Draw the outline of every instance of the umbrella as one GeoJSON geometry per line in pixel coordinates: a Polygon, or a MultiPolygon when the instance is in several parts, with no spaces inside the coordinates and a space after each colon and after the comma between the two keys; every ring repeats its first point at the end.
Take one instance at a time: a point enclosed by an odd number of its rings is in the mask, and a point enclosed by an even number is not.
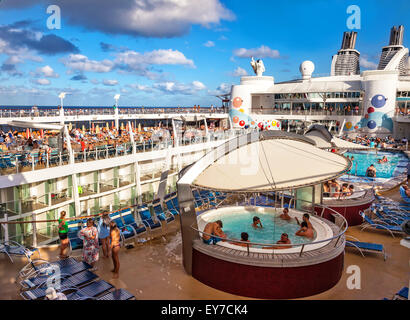
{"type": "Polygon", "coordinates": [[[30,136],[30,130],[28,127],[26,130],[26,138],[29,138],[30,136]]]}
{"type": "Polygon", "coordinates": [[[86,126],[82,125],[82,131],[85,132],[85,127],[86,126]]]}

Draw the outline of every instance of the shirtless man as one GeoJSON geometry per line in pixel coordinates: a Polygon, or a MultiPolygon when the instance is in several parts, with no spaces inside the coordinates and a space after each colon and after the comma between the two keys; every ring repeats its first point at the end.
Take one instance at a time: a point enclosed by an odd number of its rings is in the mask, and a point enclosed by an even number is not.
{"type": "Polygon", "coordinates": [[[264,249],[284,249],[293,247],[290,244],[291,244],[291,242],[286,233],[282,233],[281,237],[282,238],[275,243],[280,244],[282,245],[280,246],[275,246],[265,247],[261,247],[264,249]],[[289,245],[289,246],[281,246],[288,243],[289,245]]]}
{"type": "Polygon", "coordinates": [[[254,215],[253,220],[252,227],[256,229],[259,228],[263,228],[262,224],[259,217],[255,216],[254,215]]]}
{"type": "Polygon", "coordinates": [[[110,221],[110,234],[111,246],[112,258],[114,266],[114,268],[112,271],[114,274],[114,278],[118,278],[119,274],[119,272],[120,264],[118,255],[120,250],[120,231],[117,225],[114,221],[110,221]]]}
{"type": "Polygon", "coordinates": [[[313,229],[309,228],[308,229],[308,225],[304,220],[301,224],[301,229],[298,230],[295,234],[295,235],[299,236],[303,236],[309,238],[309,239],[313,239],[314,238],[314,234],[313,229]]]}
{"type": "Polygon", "coordinates": [[[244,232],[241,233],[241,239],[239,240],[244,241],[241,243],[237,242],[233,242],[231,243],[239,246],[245,247],[249,246],[246,243],[242,243],[245,242],[250,242],[248,238],[249,238],[249,237],[248,233],[244,232]]]}
{"type": "MultiPolygon", "coordinates": [[[[310,218],[309,214],[305,213],[303,216],[303,222],[301,223],[306,222],[307,225],[309,229],[315,230],[314,229],[309,219],[310,219],[310,218]]],[[[295,218],[296,220],[299,225],[301,225],[301,224],[297,218],[296,216],[295,218]]]]}
{"type": "Polygon", "coordinates": [[[288,208],[284,208],[283,211],[284,212],[280,215],[280,219],[289,221],[289,220],[293,219],[289,216],[288,212],[289,214],[289,210],[288,208]]]}
{"type": "Polygon", "coordinates": [[[207,244],[211,244],[211,243],[215,244],[220,241],[225,241],[226,236],[224,232],[223,231],[222,232],[223,224],[221,220],[217,220],[216,222],[209,222],[205,227],[203,231],[204,233],[202,237],[204,243],[207,244]]]}

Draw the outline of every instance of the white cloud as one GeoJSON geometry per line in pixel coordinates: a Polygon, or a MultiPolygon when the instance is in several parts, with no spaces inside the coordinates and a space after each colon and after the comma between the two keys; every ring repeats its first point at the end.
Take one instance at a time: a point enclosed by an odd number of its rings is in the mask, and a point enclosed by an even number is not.
{"type": "Polygon", "coordinates": [[[211,95],[219,95],[226,94],[230,93],[232,85],[230,84],[225,83],[221,83],[217,88],[216,90],[208,90],[208,94],[211,95]]]}
{"type": "Polygon", "coordinates": [[[371,61],[370,61],[366,55],[362,56],[361,56],[359,60],[360,66],[366,69],[377,69],[378,65],[378,64],[371,61]]]}
{"type": "Polygon", "coordinates": [[[103,82],[104,85],[107,86],[114,86],[118,84],[118,80],[104,79],[103,82]]]}
{"type": "Polygon", "coordinates": [[[203,46],[208,47],[214,47],[215,45],[215,43],[214,42],[209,40],[208,42],[207,40],[207,42],[203,44],[203,46]]]}
{"type": "Polygon", "coordinates": [[[103,73],[109,72],[114,68],[114,63],[107,59],[99,61],[91,60],[86,56],[79,54],[71,54],[67,57],[60,60],[70,71],[92,72],[103,73]]]}
{"type": "Polygon", "coordinates": [[[34,81],[34,83],[41,85],[50,85],[51,81],[50,83],[50,80],[43,78],[41,78],[34,81]]]}
{"type": "Polygon", "coordinates": [[[154,83],[153,88],[161,91],[168,94],[176,94],[191,95],[196,94],[200,91],[206,89],[206,87],[202,82],[198,81],[193,81],[192,83],[186,84],[171,81],[168,81],[164,82],[154,83]]]}
{"type": "Polygon", "coordinates": [[[247,71],[244,69],[240,67],[237,67],[232,74],[232,76],[236,77],[240,76],[244,76],[248,75],[247,71]]]}
{"type": "Polygon", "coordinates": [[[128,51],[117,54],[115,61],[116,64],[124,64],[129,66],[135,69],[139,69],[138,65],[185,65],[189,66],[194,67],[194,62],[191,60],[186,58],[184,54],[178,50],[166,49],[153,50],[153,51],[142,54],[138,52],[132,51],[128,51]]]}
{"type": "Polygon", "coordinates": [[[45,65],[47,66],[37,68],[37,72],[38,74],[42,74],[42,76],[49,78],[58,78],[59,76],[59,74],[55,73],[53,69],[48,65],[45,65]]]}
{"type": "Polygon", "coordinates": [[[262,45],[261,47],[248,49],[244,48],[235,49],[234,52],[233,52],[235,56],[242,58],[249,58],[253,57],[258,58],[280,58],[280,54],[278,50],[275,50],[268,47],[269,46],[262,45]]]}
{"type": "Polygon", "coordinates": [[[91,79],[90,82],[95,85],[98,84],[99,84],[99,80],[97,79],[91,79]]]}

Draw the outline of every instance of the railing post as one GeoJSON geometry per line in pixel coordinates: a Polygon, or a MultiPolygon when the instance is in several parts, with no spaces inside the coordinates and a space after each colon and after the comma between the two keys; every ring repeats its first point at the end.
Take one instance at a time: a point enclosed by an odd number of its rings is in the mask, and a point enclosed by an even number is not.
{"type": "Polygon", "coordinates": [[[303,252],[304,248],[305,245],[303,243],[299,256],[301,257],[303,252]]]}
{"type": "Polygon", "coordinates": [[[31,156],[32,167],[32,171],[34,171],[35,170],[34,165],[34,158],[35,157],[31,156]]]}
{"type": "Polygon", "coordinates": [[[87,154],[85,150],[83,152],[83,157],[84,157],[83,161],[86,162],[86,156],[87,154]]]}
{"type": "Polygon", "coordinates": [[[2,225],[4,229],[4,240],[5,242],[9,241],[8,224],[7,225],[8,219],[8,215],[6,212],[4,215],[4,220],[6,223],[2,225]]]}
{"type": "Polygon", "coordinates": [[[59,158],[60,166],[62,165],[62,153],[60,150],[59,154],[59,158]]]}
{"type": "Polygon", "coordinates": [[[33,238],[32,245],[33,247],[37,247],[37,231],[36,220],[36,216],[33,212],[32,216],[32,220],[34,221],[32,224],[32,228],[33,238]]]}
{"type": "Polygon", "coordinates": [[[249,256],[250,255],[249,244],[247,244],[247,255],[249,256]]]}
{"type": "Polygon", "coordinates": [[[46,163],[47,169],[49,166],[49,155],[47,151],[46,153],[46,163]]]}

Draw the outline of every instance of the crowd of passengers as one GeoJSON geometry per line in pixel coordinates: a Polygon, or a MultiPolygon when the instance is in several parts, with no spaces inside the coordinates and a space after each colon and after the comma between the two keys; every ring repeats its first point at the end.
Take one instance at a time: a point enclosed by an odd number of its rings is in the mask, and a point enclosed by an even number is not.
{"type": "MultiPolygon", "coordinates": [[[[202,234],[202,242],[209,245],[212,244],[216,244],[221,241],[224,242],[228,241],[232,244],[244,247],[249,247],[251,246],[248,232],[242,232],[240,241],[229,241],[226,234],[222,229],[223,227],[223,223],[220,219],[216,221],[207,223],[202,234]]],[[[302,216],[304,221],[300,222],[297,217],[291,217],[289,214],[289,210],[286,206],[279,218],[284,221],[291,222],[295,220],[299,227],[298,231],[296,231],[295,236],[304,237],[312,241],[315,237],[315,231],[310,220],[310,215],[306,213],[302,216]]],[[[280,238],[276,243],[276,245],[262,247],[262,249],[284,249],[292,247],[291,242],[287,233],[282,233],[280,238]]],[[[258,216],[254,216],[252,220],[252,227],[256,230],[264,228],[261,220],[258,216]]]]}
{"type": "Polygon", "coordinates": [[[356,137],[352,138],[347,135],[346,135],[341,138],[347,141],[351,142],[370,147],[371,148],[383,148],[381,149],[390,148],[400,148],[404,146],[405,146],[408,141],[408,140],[405,136],[401,139],[395,139],[391,136],[388,136],[384,138],[380,138],[370,137],[367,135],[357,135],[356,137]]]}
{"type": "MultiPolygon", "coordinates": [[[[17,130],[13,130],[6,131],[0,130],[0,153],[7,154],[13,153],[24,154],[28,154],[32,152],[39,152],[39,158],[43,158],[42,155],[49,154],[53,150],[58,148],[58,141],[60,133],[55,130],[35,130],[31,131],[27,129],[22,131],[17,130]]],[[[128,126],[117,128],[107,126],[100,128],[97,126],[90,129],[72,128],[69,132],[72,147],[75,152],[93,151],[97,148],[103,146],[108,146],[115,148],[120,145],[130,142],[129,130],[128,126]]],[[[140,130],[133,128],[134,141],[139,144],[154,142],[163,142],[173,139],[173,132],[171,127],[165,126],[159,126],[155,127],[145,127],[140,130]]],[[[193,142],[206,136],[206,131],[203,125],[199,128],[189,127],[182,127],[181,132],[184,142],[193,142]]],[[[217,137],[225,132],[226,128],[217,128],[211,125],[207,130],[213,137],[217,137]]],[[[62,153],[67,152],[67,141],[63,135],[62,146],[62,153]]]]}

